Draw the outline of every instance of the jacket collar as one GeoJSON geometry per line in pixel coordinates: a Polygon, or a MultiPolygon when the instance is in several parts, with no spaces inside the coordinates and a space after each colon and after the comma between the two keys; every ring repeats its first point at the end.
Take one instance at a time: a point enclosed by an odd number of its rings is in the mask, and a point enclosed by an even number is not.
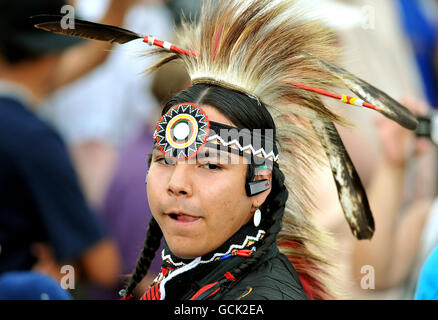
{"type": "MultiPolygon", "coordinates": [[[[163,263],[161,272],[152,285],[159,283],[167,278],[169,279],[165,281],[165,286],[160,286],[165,290],[166,296],[166,300],[178,300],[190,298],[199,288],[207,283],[223,280],[225,274],[243,262],[247,258],[236,254],[239,250],[247,251],[252,250],[256,250],[257,246],[263,238],[265,234],[264,230],[254,227],[251,221],[244,226],[233,236],[217,249],[201,257],[191,260],[186,260],[176,257],[170,250],[166,242],[164,244],[164,248],[162,252],[163,263]],[[178,275],[170,277],[171,273],[176,273],[178,275]],[[178,270],[183,271],[183,269],[188,271],[180,272],[176,272],[178,270]],[[195,259],[197,263],[194,265],[195,259]]],[[[265,260],[264,256],[257,264],[265,260]]]]}

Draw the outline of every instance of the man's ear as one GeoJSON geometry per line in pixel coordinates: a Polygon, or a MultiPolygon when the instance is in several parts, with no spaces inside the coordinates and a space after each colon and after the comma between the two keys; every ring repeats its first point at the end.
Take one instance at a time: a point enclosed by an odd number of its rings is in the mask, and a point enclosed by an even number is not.
{"type": "Polygon", "coordinates": [[[253,182],[250,182],[247,188],[251,189],[251,194],[247,194],[252,198],[253,209],[254,211],[262,205],[265,201],[271,191],[272,179],[272,171],[268,169],[264,169],[260,170],[257,170],[255,177],[253,182]]]}

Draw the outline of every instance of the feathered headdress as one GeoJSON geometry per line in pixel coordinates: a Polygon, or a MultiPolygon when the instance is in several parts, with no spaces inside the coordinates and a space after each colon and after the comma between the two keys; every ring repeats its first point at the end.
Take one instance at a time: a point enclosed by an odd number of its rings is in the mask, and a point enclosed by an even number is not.
{"type": "Polygon", "coordinates": [[[314,207],[309,180],[316,165],[329,162],[338,191],[340,203],[353,234],[359,239],[370,239],[374,231],[374,221],[362,183],[333,123],[344,125],[348,123],[324,105],[320,95],[332,97],[349,104],[373,109],[409,129],[415,129],[417,124],[416,117],[404,107],[384,93],[336,65],[337,51],[333,34],[321,22],[308,19],[296,0],[260,0],[234,1],[205,1],[198,23],[184,20],[181,27],[177,32],[178,46],[154,38],[111,26],[100,25],[83,21],[76,21],[76,29],[61,30],[59,22],[47,17],[46,22],[38,23],[37,27],[51,31],[94,39],[123,43],[140,38],[150,45],[158,46],[152,53],[163,56],[149,71],[153,71],[172,60],[181,60],[186,67],[193,84],[202,83],[213,84],[242,92],[261,101],[271,114],[276,124],[280,166],[286,177],[285,183],[290,193],[283,220],[283,228],[278,240],[280,249],[288,256],[303,280],[313,284],[315,298],[324,297],[324,285],[319,280],[321,271],[317,264],[322,260],[311,248],[324,242],[324,234],[316,229],[310,219],[314,207]],[[331,92],[332,88],[348,89],[359,97],[351,97],[331,92]]]}

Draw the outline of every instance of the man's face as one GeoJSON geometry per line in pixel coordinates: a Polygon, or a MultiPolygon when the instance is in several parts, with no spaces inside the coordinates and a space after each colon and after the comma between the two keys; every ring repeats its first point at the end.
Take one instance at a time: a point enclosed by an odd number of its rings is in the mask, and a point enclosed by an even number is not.
{"type": "MultiPolygon", "coordinates": [[[[247,164],[234,158],[240,156],[226,152],[229,161],[223,161],[223,155],[213,152],[209,155],[200,156],[194,161],[189,163],[166,158],[159,149],[154,149],[147,179],[147,193],[150,208],[154,217],[160,226],[170,250],[178,257],[188,259],[204,255],[216,249],[221,245],[251,219],[253,212],[254,200],[246,195],[245,188],[247,164]]],[[[207,115],[209,120],[226,124],[233,125],[227,118],[212,107],[207,106],[203,108],[207,115]]]]}

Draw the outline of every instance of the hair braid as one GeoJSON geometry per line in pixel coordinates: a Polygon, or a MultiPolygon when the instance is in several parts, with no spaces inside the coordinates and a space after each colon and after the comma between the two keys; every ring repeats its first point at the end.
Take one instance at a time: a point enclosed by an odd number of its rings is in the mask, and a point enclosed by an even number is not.
{"type": "MultiPolygon", "coordinates": [[[[231,271],[234,276],[238,277],[243,275],[250,270],[252,266],[258,262],[261,257],[265,255],[272,245],[276,243],[278,233],[281,231],[282,225],[281,221],[284,213],[284,210],[288,196],[288,192],[284,183],[284,175],[278,168],[274,167],[272,178],[272,187],[271,192],[264,204],[262,205],[263,217],[263,225],[267,230],[261,245],[253,255],[231,271]]],[[[253,170],[249,170],[250,174],[248,174],[253,176],[253,170]]]]}
{"type": "Polygon", "coordinates": [[[133,273],[130,278],[125,290],[126,290],[124,296],[129,297],[133,292],[139,282],[145,277],[153,259],[154,259],[156,252],[159,248],[161,243],[162,236],[162,232],[156,220],[152,217],[150,221],[146,236],[144,243],[144,247],[137,261],[136,266],[133,273]]]}

